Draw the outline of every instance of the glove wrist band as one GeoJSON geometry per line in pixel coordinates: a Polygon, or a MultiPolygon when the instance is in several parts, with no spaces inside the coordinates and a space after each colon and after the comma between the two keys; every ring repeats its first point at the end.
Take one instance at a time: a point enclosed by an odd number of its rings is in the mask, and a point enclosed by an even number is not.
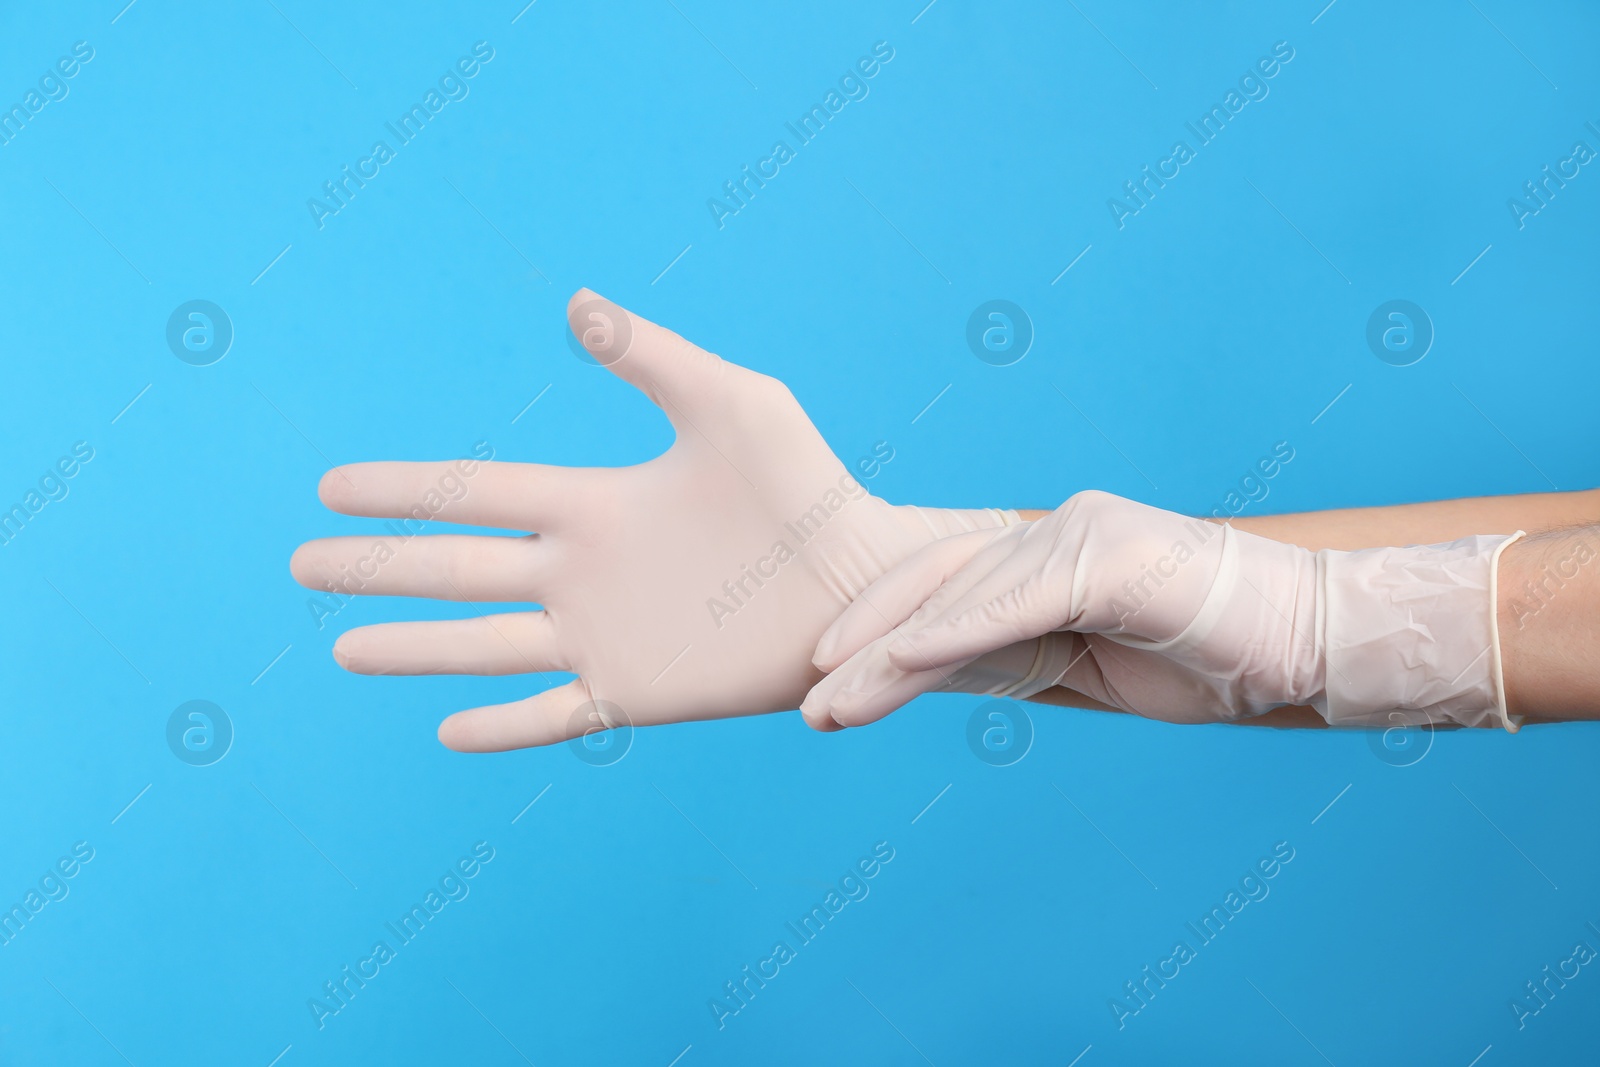
{"type": "Polygon", "coordinates": [[[1490,563],[1489,609],[1492,640],[1492,670],[1495,695],[1502,726],[1507,732],[1514,733],[1519,731],[1523,720],[1523,716],[1512,716],[1509,712],[1504,675],[1502,648],[1499,631],[1498,578],[1499,561],[1506,548],[1526,536],[1524,531],[1519,530],[1494,549],[1490,563]]]}
{"type": "Polygon", "coordinates": [[[1448,722],[1466,726],[1500,726],[1514,733],[1519,723],[1507,711],[1497,615],[1497,575],[1499,556],[1524,534],[1508,536],[1475,536],[1446,544],[1319,553],[1320,617],[1324,620],[1325,690],[1316,706],[1332,726],[1383,726],[1448,722]]]}

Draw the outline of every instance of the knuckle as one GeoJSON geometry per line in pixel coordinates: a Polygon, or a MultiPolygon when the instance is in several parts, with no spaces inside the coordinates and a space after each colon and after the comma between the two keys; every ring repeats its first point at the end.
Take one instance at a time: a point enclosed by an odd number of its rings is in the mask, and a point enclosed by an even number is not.
{"type": "Polygon", "coordinates": [[[1086,517],[1110,510],[1121,502],[1121,498],[1102,490],[1090,489],[1077,492],[1068,499],[1061,510],[1075,516],[1081,515],[1086,517]]]}

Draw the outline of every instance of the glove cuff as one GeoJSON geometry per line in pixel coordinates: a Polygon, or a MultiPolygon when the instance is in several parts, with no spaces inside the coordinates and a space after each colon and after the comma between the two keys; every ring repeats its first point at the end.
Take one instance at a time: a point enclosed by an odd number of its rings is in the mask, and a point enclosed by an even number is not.
{"type": "Polygon", "coordinates": [[[1326,689],[1316,706],[1332,726],[1362,726],[1451,722],[1465,726],[1501,726],[1513,732],[1518,726],[1507,713],[1497,625],[1497,567],[1500,553],[1523,534],[1477,536],[1439,545],[1318,552],[1318,575],[1322,584],[1318,615],[1326,662],[1326,689]]]}
{"type": "Polygon", "coordinates": [[[986,653],[949,673],[938,688],[942,690],[1023,700],[1054,686],[1071,663],[1058,653],[1061,646],[1082,642],[1078,634],[1051,633],[986,653]]]}
{"type": "Polygon", "coordinates": [[[1501,723],[1504,729],[1512,733],[1519,732],[1524,716],[1514,716],[1509,713],[1506,694],[1501,643],[1499,634],[1498,573],[1499,558],[1507,547],[1526,536],[1525,531],[1520,530],[1503,541],[1494,549],[1490,566],[1490,626],[1492,637],[1493,679],[1501,723]]]}
{"type": "Polygon", "coordinates": [[[920,520],[935,539],[939,539],[980,530],[1003,528],[1020,524],[1023,520],[1015,510],[1005,509],[961,509],[929,508],[905,504],[906,509],[920,520]]]}

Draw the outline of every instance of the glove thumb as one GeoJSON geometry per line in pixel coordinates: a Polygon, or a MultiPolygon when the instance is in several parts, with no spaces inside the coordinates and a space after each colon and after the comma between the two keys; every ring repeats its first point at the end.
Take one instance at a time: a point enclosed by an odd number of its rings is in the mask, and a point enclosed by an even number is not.
{"type": "Polygon", "coordinates": [[[616,375],[642,391],[677,424],[679,408],[693,403],[722,367],[722,360],[669,330],[632,313],[585,287],[572,295],[567,310],[569,326],[587,353],[616,375]]]}

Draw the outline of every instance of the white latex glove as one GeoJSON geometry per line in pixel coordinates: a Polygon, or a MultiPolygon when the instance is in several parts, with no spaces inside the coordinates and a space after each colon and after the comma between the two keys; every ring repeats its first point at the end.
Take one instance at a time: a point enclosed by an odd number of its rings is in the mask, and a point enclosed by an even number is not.
{"type": "Polygon", "coordinates": [[[873,722],[926,690],[952,688],[948,676],[971,658],[1009,646],[1035,649],[1035,689],[1054,682],[1116,708],[1167,721],[1226,721],[1289,705],[1311,705],[1334,725],[1393,725],[1396,721],[1515,726],[1505,712],[1495,611],[1495,574],[1499,553],[1518,536],[1475,537],[1444,545],[1317,553],[1098,492],[1077,494],[1049,516],[996,534],[958,538],[925,549],[886,574],[830,627],[817,648],[816,663],[830,673],[801,704],[808,723],[822,727],[873,722]]]}
{"type": "Polygon", "coordinates": [[[331,470],[318,486],[321,499],[338,513],[389,518],[409,517],[442,484],[467,486],[429,518],[529,532],[524,536],[354,536],[311,541],[297,549],[290,568],[302,585],[342,592],[484,602],[537,603],[542,609],[447,621],[389,623],[355,629],[338,638],[333,654],[346,669],[363,674],[502,674],[552,671],[575,672],[577,679],[517,702],[459,712],[440,724],[439,740],[458,751],[493,751],[558,742],[606,726],[698,720],[795,708],[819,675],[810,661],[818,637],[862,589],[915,550],[949,535],[1018,521],[1014,512],[896,507],[870,495],[837,460],[786,387],[776,379],[733,365],[583,289],[568,304],[569,324],[597,361],[644,392],[671,420],[677,439],[667,452],[635,467],[587,469],[485,462],[464,478],[457,463],[360,463],[331,470]]]}

